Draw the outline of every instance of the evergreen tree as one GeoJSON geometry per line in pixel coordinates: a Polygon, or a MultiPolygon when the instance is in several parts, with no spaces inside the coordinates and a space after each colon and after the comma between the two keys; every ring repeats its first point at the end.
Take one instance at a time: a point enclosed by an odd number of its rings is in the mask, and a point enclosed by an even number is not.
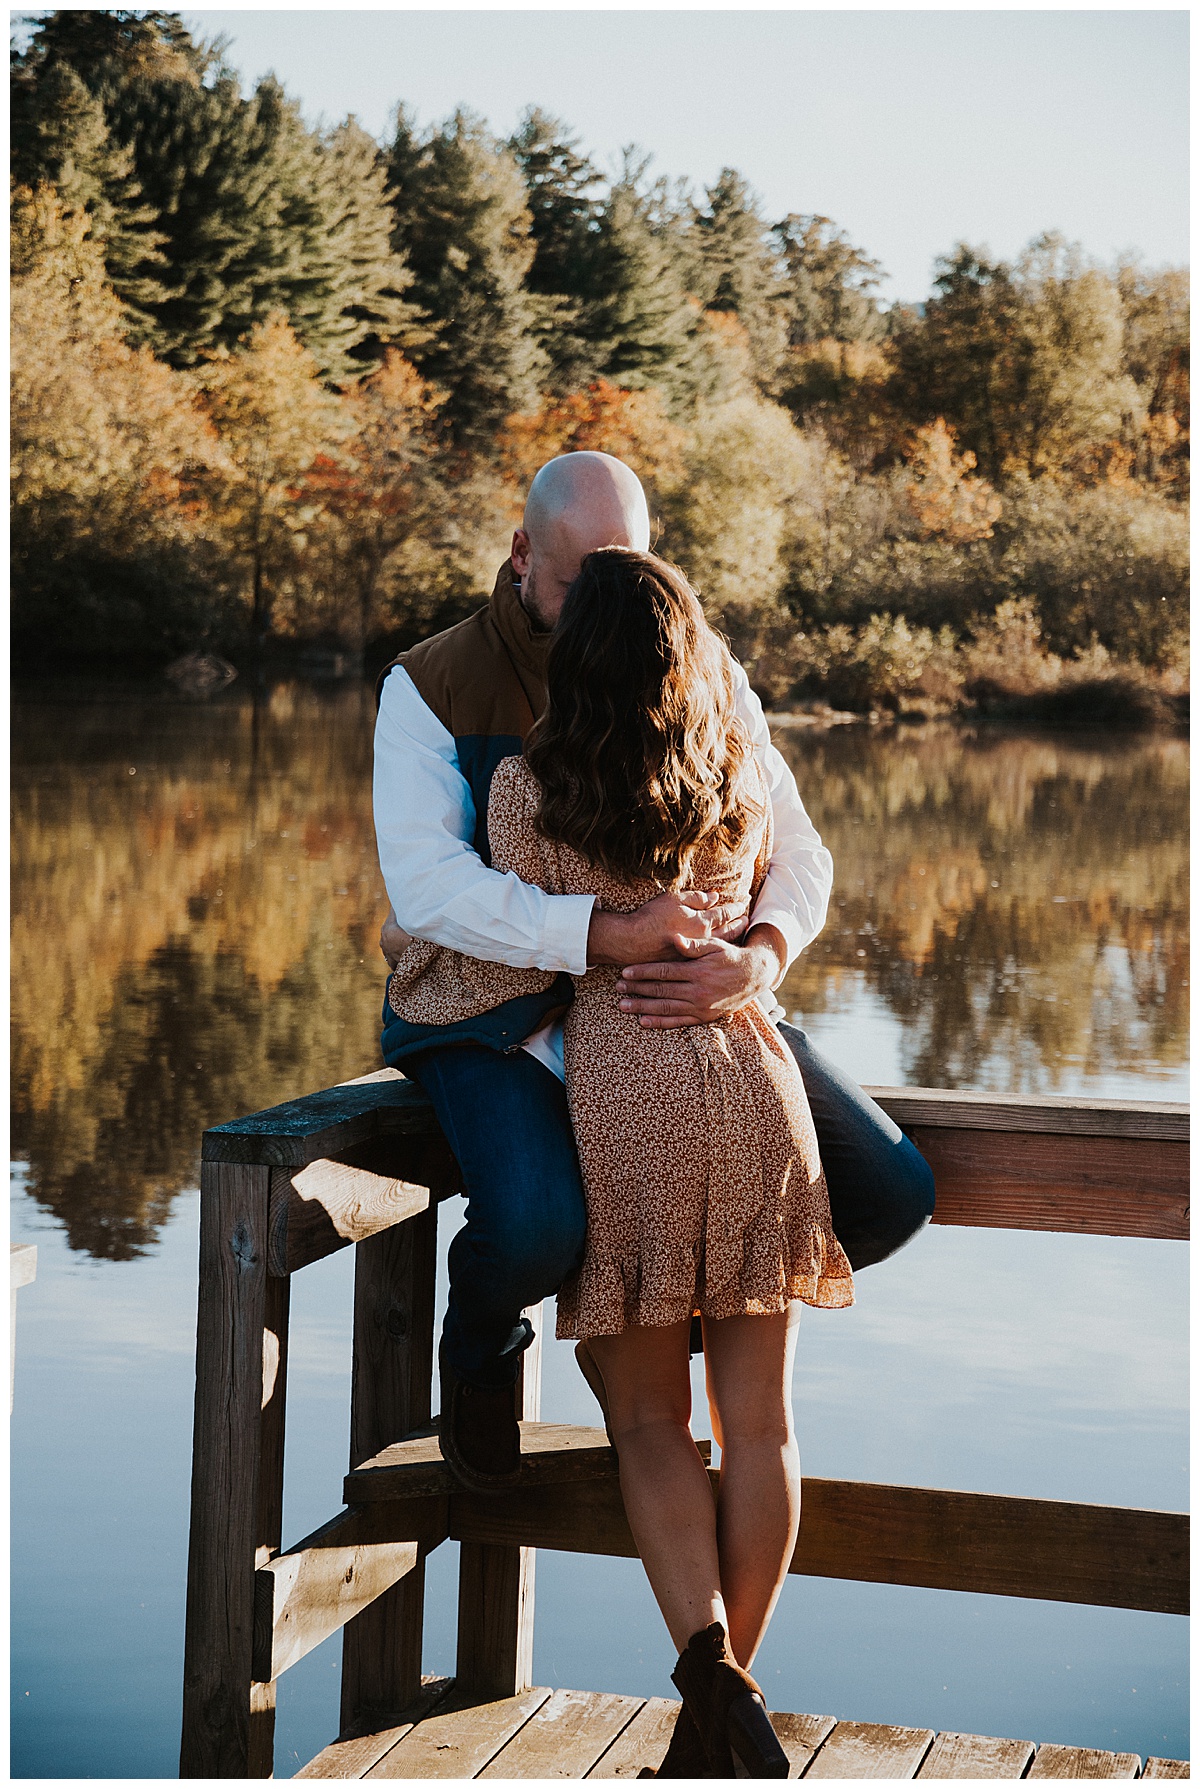
{"type": "Polygon", "coordinates": [[[163,263],[156,209],[146,202],[133,171],[133,154],[110,138],[104,106],[69,63],[57,57],[38,63],[18,57],[14,63],[11,98],[11,165],[14,182],[31,190],[46,182],[54,187],[64,210],[86,214],[91,242],[102,248],[109,279],[130,311],[137,317],[163,294],[153,270],[163,263]]]}
{"type": "Polygon", "coordinates": [[[850,242],[849,237],[828,218],[817,214],[791,214],[773,228],[786,271],[791,344],[796,345],[827,339],[845,342],[880,339],[884,326],[877,300],[870,292],[884,273],[880,264],[850,242]]]}
{"type": "Polygon", "coordinates": [[[691,399],[704,376],[699,337],[699,306],[687,292],[687,260],[680,214],[663,182],[644,190],[640,181],[646,167],[628,155],[621,178],[612,186],[602,210],[586,267],[590,299],[583,317],[583,333],[593,345],[603,376],[625,389],[638,389],[657,384],[676,406],[691,399]]]}
{"type": "Polygon", "coordinates": [[[438,331],[412,353],[419,371],[446,393],[444,414],[456,446],[491,451],[506,416],[533,406],[544,361],[534,333],[535,308],[524,282],[534,256],[530,214],[520,168],[511,152],[476,117],[459,110],[446,123],[420,135],[403,109],[398,113],[390,163],[395,221],[394,244],[413,272],[412,296],[438,331]]]}
{"type": "Polygon", "coordinates": [[[935,291],[920,317],[913,317],[897,332],[895,343],[898,365],[896,389],[900,402],[914,420],[924,422],[943,415],[955,429],[960,445],[975,453],[983,475],[993,480],[1002,476],[1009,450],[1008,421],[1023,392],[1028,372],[1029,345],[1021,332],[1021,298],[1010,265],[991,259],[987,250],[960,245],[936,263],[935,291]]]}
{"type": "Polygon", "coordinates": [[[402,299],[407,273],[390,246],[391,216],[382,157],[352,121],[324,137],[306,129],[298,107],[270,77],[247,100],[216,46],[197,45],[174,15],[115,13],[49,14],[15,68],[21,166],[39,161],[41,174],[80,190],[107,253],[110,278],[129,308],[136,335],[177,366],[192,365],[221,346],[228,348],[276,310],[283,308],[326,376],[349,378],[363,371],[355,350],[406,340],[414,314],[402,299]]]}
{"type": "Polygon", "coordinates": [[[708,310],[735,314],[748,334],[755,380],[764,391],[773,391],[788,339],[787,295],[779,251],[759,211],[758,200],[741,174],[727,167],[706,194],[706,205],[694,208],[690,238],[694,248],[693,288],[708,310]]]}
{"type": "Polygon", "coordinates": [[[600,201],[593,193],[602,178],[592,161],[578,153],[579,140],[565,123],[536,107],[529,107],[508,144],[522,170],[530,212],[534,257],[525,284],[535,301],[535,327],[551,366],[550,383],[559,394],[580,388],[597,376],[597,357],[583,327],[592,241],[600,213],[600,201]]]}

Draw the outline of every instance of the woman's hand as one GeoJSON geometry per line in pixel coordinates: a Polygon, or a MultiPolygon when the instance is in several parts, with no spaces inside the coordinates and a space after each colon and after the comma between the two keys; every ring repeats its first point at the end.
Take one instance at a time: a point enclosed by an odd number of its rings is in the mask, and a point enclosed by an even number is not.
{"type": "Polygon", "coordinates": [[[731,943],[743,935],[747,923],[748,901],[722,901],[718,892],[689,890],[661,894],[630,914],[615,914],[594,908],[589,929],[587,963],[625,966],[631,964],[645,965],[678,957],[681,941],[685,947],[716,941],[731,943]]]}
{"type": "Polygon", "coordinates": [[[399,960],[412,941],[411,936],[400,927],[393,910],[389,909],[389,913],[381,929],[379,942],[381,950],[390,969],[394,969],[399,960]]]}
{"type": "Polygon", "coordinates": [[[773,988],[781,977],[786,960],[786,946],[780,933],[770,925],[753,926],[743,945],[733,945],[717,939],[696,941],[681,935],[674,941],[682,962],[649,961],[625,967],[617,985],[620,1010],[639,1016],[640,1023],[647,1028],[672,1028],[715,1022],[773,988]]]}

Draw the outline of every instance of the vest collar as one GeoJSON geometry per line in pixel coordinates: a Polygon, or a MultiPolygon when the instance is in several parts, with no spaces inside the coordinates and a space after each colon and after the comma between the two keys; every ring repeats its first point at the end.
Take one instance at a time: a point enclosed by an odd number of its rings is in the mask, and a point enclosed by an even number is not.
{"type": "MultiPolygon", "coordinates": [[[[535,630],[527,613],[522,606],[514,585],[511,562],[506,560],[498,572],[490,602],[490,615],[524,684],[532,684],[544,701],[547,658],[551,636],[549,632],[535,630]]],[[[531,703],[535,714],[540,711],[540,703],[531,703]]]]}

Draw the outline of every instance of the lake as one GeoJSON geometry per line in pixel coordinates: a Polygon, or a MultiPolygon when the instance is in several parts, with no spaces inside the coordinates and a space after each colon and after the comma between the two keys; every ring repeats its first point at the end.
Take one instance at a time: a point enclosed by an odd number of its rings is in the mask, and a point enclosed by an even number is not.
{"type": "MultiPolygon", "coordinates": [[[[170,1777],[177,1773],[194,1360],[199,1138],[204,1127],[377,1067],[382,895],[370,817],[372,695],[360,685],[279,684],[257,700],[239,683],[204,703],[149,687],[76,684],[18,689],[13,736],[13,1239],[38,1244],[37,1280],[19,1294],[12,1450],[12,1773],[21,1777],[170,1777]]],[[[1188,979],[1187,742],[1171,737],[1110,738],[949,725],[781,729],[777,737],[836,864],[829,924],[784,983],[783,1003],[827,1053],[862,1082],[1186,1100],[1188,979]]],[[[853,1310],[804,1313],[795,1390],[804,1471],[823,1475],[1179,1509],[1187,1507],[1187,1251],[1170,1242],[934,1227],[893,1259],[859,1275],[853,1310]]],[[[1180,1757],[1188,1754],[1186,1622],[1173,1616],[791,1577],[756,1668],[773,1707],[1180,1757]]],[[[636,1562],[538,1554],[535,1681],[563,1686],[669,1696],[670,1644],[636,1562]]],[[[289,1544],[337,1509],[348,1447],[351,1250],[300,1274],[293,1289],[284,1539],[289,1544]]],[[[331,1639],[280,1681],[275,1770],[288,1776],[336,1733],[340,1642],[331,1639]]],[[[449,1542],[430,1559],[425,1669],[453,1670],[456,1558],[449,1542]]],[[[566,1343],[545,1350],[543,1417],[599,1421],[566,1343]]],[[[440,1218],[443,1257],[462,1205],[451,1201],[440,1218]]]]}

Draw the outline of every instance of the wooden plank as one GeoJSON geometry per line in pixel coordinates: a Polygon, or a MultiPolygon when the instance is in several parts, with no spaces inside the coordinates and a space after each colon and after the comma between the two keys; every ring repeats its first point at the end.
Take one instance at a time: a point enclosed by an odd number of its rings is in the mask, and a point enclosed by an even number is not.
{"type": "MultiPolygon", "coordinates": [[[[251,1733],[254,1576],[259,1540],[269,1550],[272,1535],[262,1533],[259,1476],[264,1400],[264,1331],[268,1317],[266,1264],[268,1172],[265,1168],[206,1164],[202,1166],[197,1355],[180,1773],[182,1777],[244,1778],[261,1771],[266,1751],[261,1732],[271,1719],[256,1697],[254,1745],[251,1733]]],[[[272,1283],[286,1295],[287,1281],[272,1283]]]]}
{"type": "Polygon", "coordinates": [[[514,1696],[481,1703],[455,1692],[444,1706],[416,1726],[367,1773],[367,1779],[470,1779],[478,1774],[551,1695],[547,1688],[532,1688],[514,1696]]]}
{"type": "Polygon", "coordinates": [[[320,1158],[301,1168],[275,1168],[271,1175],[269,1269],[274,1274],[290,1274],[315,1261],[414,1216],[430,1204],[461,1191],[461,1177],[450,1149],[439,1132],[436,1136],[376,1138],[346,1150],[336,1158],[320,1158]]]}
{"type": "Polygon", "coordinates": [[[610,1747],[585,1775],[590,1779],[636,1779],[643,1768],[657,1769],[668,1747],[681,1704],[671,1699],[651,1698],[646,1701],[610,1747]]]}
{"type": "Polygon", "coordinates": [[[771,1712],[770,1718],[777,1736],[789,1760],[789,1777],[796,1778],[802,1776],[816,1753],[837,1724],[834,1716],[815,1716],[801,1713],[771,1712]]]}
{"type": "Polygon", "coordinates": [[[935,1737],[933,1730],[843,1721],[837,1723],[805,1773],[806,1779],[883,1779],[904,1780],[913,1778],[935,1737]]]}
{"type": "Polygon", "coordinates": [[[905,1128],[932,1168],[938,1193],[933,1223],[1187,1240],[1190,1226],[1189,1150],[1186,1142],[1123,1137],[1109,1138],[980,1130],[956,1130],[910,1125],[905,1128]]]}
{"type": "MultiPolygon", "coordinates": [[[[411,1220],[359,1242],[356,1250],[350,1468],[431,1419],[437,1211],[433,1205],[411,1220]]],[[[422,1543],[416,1566],[346,1624],[343,1637],[341,1731],[350,1731],[375,1713],[406,1707],[420,1696],[426,1542],[422,1543]]]]}
{"type": "Polygon", "coordinates": [[[321,1157],[335,1157],[354,1146],[374,1138],[437,1135],[438,1129],[430,1104],[415,1084],[398,1075],[380,1079],[370,1078],[327,1089],[212,1127],[204,1133],[201,1160],[234,1162],[272,1167],[300,1167],[321,1157]]]}
{"type": "Polygon", "coordinates": [[[1142,1772],[1142,1778],[1164,1778],[1179,1779],[1190,1778],[1190,1762],[1186,1760],[1177,1760],[1153,1757],[1148,1757],[1142,1772]]]}
{"type": "Polygon", "coordinates": [[[1188,1516],[1176,1513],[898,1486],[806,1478],[800,1535],[790,1570],[810,1575],[960,1590],[1182,1614],[1188,1610],[1188,1516]]]}
{"type": "Polygon", "coordinates": [[[393,1716],[376,1717],[356,1730],[341,1736],[295,1773],[296,1778],[360,1779],[444,1699],[453,1686],[453,1678],[429,1676],[423,1680],[421,1693],[413,1704],[393,1716]]]}
{"type": "Polygon", "coordinates": [[[939,1734],[917,1773],[918,1779],[1020,1779],[1033,1756],[1036,1749],[1032,1742],[950,1732],[939,1734]]]}
{"type": "MultiPolygon", "coordinates": [[[[460,1688],[480,1698],[507,1697],[525,1691],[532,1683],[535,1562],[535,1550],[530,1546],[468,1542],[460,1545],[456,1677],[460,1688]]],[[[520,1359],[515,1395],[522,1424],[536,1430],[540,1411],[542,1306],[524,1312],[533,1324],[534,1339],[520,1359]]]]}
{"type": "Polygon", "coordinates": [[[583,1779],[643,1706],[642,1698],[596,1692],[556,1690],[494,1759],[479,1774],[480,1779],[534,1780],[583,1779]]]}
{"type": "Polygon", "coordinates": [[[342,1512],[293,1548],[276,1556],[256,1573],[254,1677],[264,1681],[274,1680],[417,1566],[418,1542],[377,1541],[372,1532],[377,1507],[367,1506],[342,1512]]]}
{"type": "Polygon", "coordinates": [[[1182,1102],[1087,1099],[1054,1095],[1005,1097],[982,1091],[899,1087],[863,1087],[865,1091],[906,1131],[910,1126],[1104,1137],[1123,1137],[1187,1142],[1189,1135],[1189,1104],[1182,1102]]]}
{"type": "MultiPolygon", "coordinates": [[[[262,1345],[262,1388],[259,1448],[255,1561],[256,1575],[280,1551],[282,1533],[290,1281],[268,1278],[265,1285],[262,1345]]],[[[273,1777],[276,1692],[272,1675],[259,1673],[252,1658],[249,1776],[273,1777]]]]}
{"type": "Polygon", "coordinates": [[[1060,1778],[1137,1778],[1142,1760],[1138,1754],[1121,1754],[1099,1750],[1058,1745],[1044,1745],[1039,1747],[1033,1763],[1027,1773],[1027,1779],[1060,1778]]]}
{"type": "MultiPolygon", "coordinates": [[[[1188,1517],[1183,1514],[921,1488],[806,1478],[800,1534],[790,1571],[800,1574],[1179,1613],[1188,1612],[1188,1517]]],[[[560,1550],[621,1557],[636,1556],[616,1479],[594,1479],[485,1497],[457,1494],[450,1499],[449,1534],[460,1541],[525,1543],[560,1550]]]]}
{"type": "MultiPolygon", "coordinates": [[[[458,1486],[442,1458],[435,1425],[425,1425],[424,1431],[382,1450],[345,1477],[344,1500],[353,1503],[447,1494],[458,1486]]],[[[522,1478],[530,1486],[574,1482],[586,1478],[617,1477],[617,1460],[603,1429],[571,1424],[545,1424],[526,1420],[522,1425],[522,1478]]]]}

